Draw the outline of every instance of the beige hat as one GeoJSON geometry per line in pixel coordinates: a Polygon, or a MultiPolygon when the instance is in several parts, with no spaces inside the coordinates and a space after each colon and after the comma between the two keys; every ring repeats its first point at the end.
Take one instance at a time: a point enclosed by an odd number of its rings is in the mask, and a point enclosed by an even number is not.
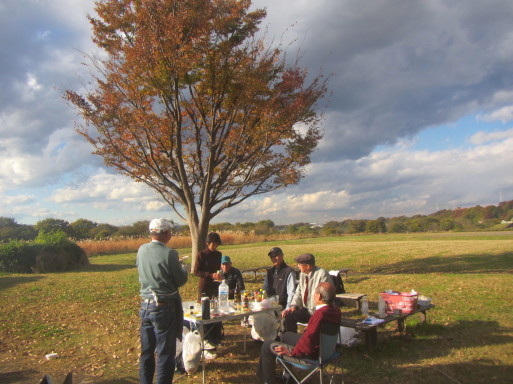
{"type": "Polygon", "coordinates": [[[172,229],[173,225],[167,220],[162,218],[157,218],[150,221],[149,228],[150,232],[155,233],[160,233],[165,232],[172,229]]]}

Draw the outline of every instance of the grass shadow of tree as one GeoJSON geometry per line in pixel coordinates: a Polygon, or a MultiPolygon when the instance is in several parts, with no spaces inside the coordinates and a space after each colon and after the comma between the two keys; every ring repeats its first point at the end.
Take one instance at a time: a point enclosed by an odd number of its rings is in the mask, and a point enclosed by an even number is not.
{"type": "Polygon", "coordinates": [[[362,382],[357,374],[363,370],[384,369],[383,376],[389,375],[392,382],[410,383],[447,382],[447,377],[457,377],[458,381],[451,382],[471,383],[508,382],[512,372],[511,367],[498,371],[493,371],[497,366],[496,360],[490,363],[483,360],[475,360],[452,364],[426,364],[428,360],[441,358],[478,347],[496,345],[504,349],[504,353],[508,353],[508,347],[513,341],[510,328],[501,326],[497,321],[467,320],[461,320],[449,325],[422,323],[407,327],[406,333],[399,333],[393,328],[380,329],[378,333],[378,343],[375,349],[369,353],[364,344],[345,349],[346,361],[346,367],[351,372],[355,372],[354,377],[345,383],[362,382]],[[441,380],[431,376],[437,372],[441,379],[446,374],[446,379],[441,380]],[[362,360],[362,355],[371,355],[370,360],[362,360]],[[375,361],[379,361],[383,365],[375,366],[375,361]],[[415,374],[424,375],[420,377],[415,374]],[[431,381],[426,379],[432,377],[431,381]],[[489,379],[495,377],[494,381],[489,379]]]}
{"type": "Polygon", "coordinates": [[[119,264],[90,264],[86,266],[85,266],[79,270],[74,271],[77,272],[116,272],[121,271],[129,269],[135,269],[136,267],[135,265],[119,264]]]}
{"type": "Polygon", "coordinates": [[[44,276],[24,275],[20,276],[20,275],[11,276],[13,275],[5,275],[0,277],[0,290],[2,290],[14,287],[20,284],[25,284],[38,281],[44,278],[44,276]]]}
{"type": "Polygon", "coordinates": [[[8,366],[3,366],[0,372],[0,383],[7,384],[16,384],[24,382],[29,382],[36,375],[38,375],[38,372],[32,369],[23,369],[20,367],[8,366]]]}
{"type": "Polygon", "coordinates": [[[397,331],[394,329],[385,333],[379,332],[378,333],[384,343],[378,343],[377,353],[384,353],[388,357],[399,357],[400,361],[413,363],[418,360],[429,358],[435,358],[445,356],[455,349],[465,349],[487,345],[504,345],[513,343],[513,339],[510,328],[501,326],[497,321],[471,320],[459,320],[453,324],[447,325],[424,323],[418,323],[412,326],[407,327],[406,332],[397,336],[397,331]],[[401,347],[411,348],[415,348],[415,353],[408,353],[403,357],[403,350],[397,348],[398,344],[394,342],[398,340],[405,341],[415,341],[423,343],[422,349],[418,349],[414,342],[401,343],[401,347]]]}
{"type": "Polygon", "coordinates": [[[506,252],[499,254],[468,254],[453,256],[447,256],[420,258],[412,260],[403,260],[399,262],[391,264],[384,264],[371,267],[367,272],[374,274],[427,273],[438,273],[442,272],[451,273],[500,273],[513,274],[513,252],[506,252]]]}

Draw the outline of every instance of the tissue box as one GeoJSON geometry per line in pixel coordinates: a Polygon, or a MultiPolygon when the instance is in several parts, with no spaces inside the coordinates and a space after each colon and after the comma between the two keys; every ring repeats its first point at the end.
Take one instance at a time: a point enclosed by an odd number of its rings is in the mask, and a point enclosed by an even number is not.
{"type": "Polygon", "coordinates": [[[381,292],[380,294],[386,304],[385,309],[387,314],[392,314],[395,309],[401,309],[403,314],[407,314],[416,309],[417,305],[418,295],[416,294],[411,294],[407,292],[403,292],[393,291],[393,293],[381,292]]]}

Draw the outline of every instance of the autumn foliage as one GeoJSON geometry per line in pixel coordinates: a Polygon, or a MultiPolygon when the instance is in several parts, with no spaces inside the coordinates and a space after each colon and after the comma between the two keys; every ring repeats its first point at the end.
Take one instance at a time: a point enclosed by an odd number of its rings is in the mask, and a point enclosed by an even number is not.
{"type": "Polygon", "coordinates": [[[321,75],[307,82],[308,73],[295,61],[289,62],[279,45],[270,49],[257,34],[261,22],[266,15],[265,10],[250,10],[251,0],[105,0],[96,2],[97,17],[90,17],[94,41],[107,55],[91,59],[96,88],[85,94],[68,91],[65,98],[77,107],[86,124],[78,126],[78,131],[94,145],[96,154],[102,156],[106,164],[154,189],[190,226],[194,249],[202,246],[210,220],[226,208],[232,207],[252,196],[269,192],[298,182],[304,175],[304,169],[321,136],[317,103],[326,92],[325,80],[321,75]]]}

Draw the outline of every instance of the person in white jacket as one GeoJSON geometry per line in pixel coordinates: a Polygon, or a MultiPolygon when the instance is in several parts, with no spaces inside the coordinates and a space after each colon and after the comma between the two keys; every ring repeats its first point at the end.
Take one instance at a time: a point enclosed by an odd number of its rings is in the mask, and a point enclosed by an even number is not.
{"type": "Polygon", "coordinates": [[[314,294],[315,288],[322,282],[332,282],[331,276],[326,270],[315,265],[315,256],[309,253],[305,253],[298,256],[294,259],[297,263],[300,271],[299,283],[289,306],[282,311],[282,316],[284,320],[284,332],[290,332],[297,333],[297,323],[307,323],[315,310],[316,304],[314,294]]]}

